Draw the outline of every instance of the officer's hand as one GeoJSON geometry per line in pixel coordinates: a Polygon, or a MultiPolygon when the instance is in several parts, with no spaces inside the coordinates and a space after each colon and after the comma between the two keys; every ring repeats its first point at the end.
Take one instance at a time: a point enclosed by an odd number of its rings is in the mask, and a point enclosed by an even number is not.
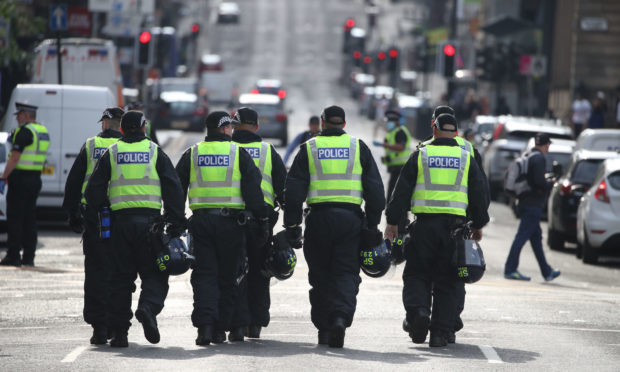
{"type": "Polygon", "coordinates": [[[386,227],[384,234],[384,237],[387,239],[391,242],[397,237],[398,233],[398,226],[396,225],[391,225],[389,223],[386,227]]]}
{"type": "Polygon", "coordinates": [[[383,142],[377,140],[373,140],[373,142],[372,142],[374,146],[382,147],[383,146],[383,142]]]}
{"type": "Polygon", "coordinates": [[[361,237],[363,244],[370,246],[377,246],[382,243],[383,238],[382,234],[375,225],[370,227],[362,229],[361,233],[361,237]]]}
{"type": "Polygon", "coordinates": [[[4,194],[7,183],[7,180],[3,178],[0,178],[0,194],[4,194]]]}
{"type": "Polygon", "coordinates": [[[290,227],[286,227],[286,238],[291,247],[297,249],[302,248],[302,230],[301,226],[297,225],[298,226],[290,227]]]}
{"type": "Polygon", "coordinates": [[[69,225],[72,231],[78,234],[82,234],[84,230],[82,217],[78,214],[71,214],[69,217],[69,225]]]}
{"type": "Polygon", "coordinates": [[[471,238],[472,240],[479,241],[482,239],[482,229],[472,229],[471,238]]]}

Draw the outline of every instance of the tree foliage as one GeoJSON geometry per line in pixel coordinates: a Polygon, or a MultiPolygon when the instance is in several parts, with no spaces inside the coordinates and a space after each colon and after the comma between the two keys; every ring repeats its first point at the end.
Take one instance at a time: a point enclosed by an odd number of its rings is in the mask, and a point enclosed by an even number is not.
{"type": "MultiPolygon", "coordinates": [[[[4,63],[8,64],[25,62],[27,58],[27,51],[21,49],[16,41],[16,37],[20,36],[33,35],[39,34],[45,30],[45,19],[38,17],[34,17],[29,14],[27,8],[18,5],[19,0],[0,0],[0,18],[10,25],[8,37],[8,44],[0,49],[0,63],[4,63]]],[[[6,35],[0,35],[4,38],[6,35]]]]}

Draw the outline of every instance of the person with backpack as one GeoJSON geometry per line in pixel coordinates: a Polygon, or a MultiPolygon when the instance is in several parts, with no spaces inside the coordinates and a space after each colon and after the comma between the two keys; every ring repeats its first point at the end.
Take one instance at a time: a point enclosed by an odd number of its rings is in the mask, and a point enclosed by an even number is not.
{"type": "Polygon", "coordinates": [[[540,268],[543,278],[547,281],[551,281],[560,275],[560,271],[552,269],[545,257],[542,244],[542,231],[540,225],[540,221],[547,194],[553,185],[553,180],[545,179],[546,160],[544,155],[548,152],[551,141],[549,135],[544,133],[538,133],[535,137],[535,146],[530,154],[523,158],[518,159],[520,172],[524,174],[525,181],[515,174],[515,165],[509,168],[506,181],[506,189],[515,193],[518,199],[518,207],[520,215],[520,223],[505,264],[504,275],[506,279],[523,280],[528,281],[532,279],[522,274],[517,270],[521,250],[527,241],[530,241],[540,268]]]}

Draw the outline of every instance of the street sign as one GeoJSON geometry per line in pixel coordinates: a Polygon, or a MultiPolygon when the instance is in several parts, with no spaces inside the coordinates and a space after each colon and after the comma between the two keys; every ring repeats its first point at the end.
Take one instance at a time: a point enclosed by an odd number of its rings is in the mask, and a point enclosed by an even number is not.
{"type": "Polygon", "coordinates": [[[537,56],[532,56],[531,63],[531,67],[530,69],[531,75],[536,76],[542,76],[546,75],[547,65],[547,60],[545,56],[539,55],[535,55],[537,56]]]}
{"type": "Polygon", "coordinates": [[[525,54],[520,56],[520,58],[519,71],[521,75],[529,75],[531,74],[532,62],[532,56],[528,54],[525,54]]]}
{"type": "Polygon", "coordinates": [[[50,13],[49,17],[50,21],[50,31],[63,31],[67,29],[67,5],[50,5],[50,13]]]}

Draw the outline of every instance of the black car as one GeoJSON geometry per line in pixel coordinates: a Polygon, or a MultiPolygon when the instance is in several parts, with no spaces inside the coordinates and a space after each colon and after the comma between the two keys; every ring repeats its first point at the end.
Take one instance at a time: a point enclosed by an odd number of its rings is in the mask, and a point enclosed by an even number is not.
{"type": "Polygon", "coordinates": [[[617,153],[601,151],[591,151],[584,150],[576,152],[573,156],[573,161],[568,171],[554,185],[549,197],[548,208],[548,244],[551,250],[562,250],[566,242],[576,242],[577,212],[581,197],[587,192],[595,178],[600,166],[605,159],[617,157],[617,153]]]}

